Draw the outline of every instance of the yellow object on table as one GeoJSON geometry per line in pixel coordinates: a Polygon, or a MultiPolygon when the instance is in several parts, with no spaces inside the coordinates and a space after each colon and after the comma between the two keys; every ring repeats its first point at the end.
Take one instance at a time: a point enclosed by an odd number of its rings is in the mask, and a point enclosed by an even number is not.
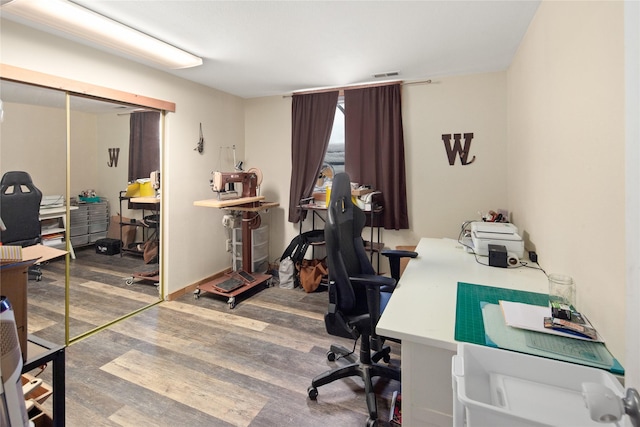
{"type": "Polygon", "coordinates": [[[143,182],[136,181],[128,184],[125,196],[128,197],[151,197],[155,196],[155,191],[153,188],[151,181],[147,181],[143,182]]]}

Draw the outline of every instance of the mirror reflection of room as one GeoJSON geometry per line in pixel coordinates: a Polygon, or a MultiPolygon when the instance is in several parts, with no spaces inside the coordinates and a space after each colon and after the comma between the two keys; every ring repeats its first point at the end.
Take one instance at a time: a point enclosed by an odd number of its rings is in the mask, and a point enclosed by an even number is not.
{"type": "Polygon", "coordinates": [[[24,307],[27,314],[26,328],[28,332],[39,331],[54,342],[63,344],[65,329],[64,324],[65,278],[64,267],[61,275],[48,270],[48,265],[59,263],[64,266],[65,256],[64,234],[66,189],[66,104],[65,93],[2,80],[1,84],[3,119],[0,125],[0,174],[4,183],[17,173],[22,183],[16,183],[16,190],[3,184],[2,199],[0,206],[0,218],[7,219],[6,230],[1,232],[3,245],[17,245],[23,247],[23,252],[36,248],[36,243],[42,243],[48,249],[53,249],[50,259],[30,268],[28,286],[22,297],[33,291],[42,297],[28,298],[29,306],[16,295],[11,303],[15,307],[24,307]],[[22,203],[8,196],[23,187],[25,180],[29,180],[38,192],[35,202],[22,203]],[[12,228],[23,228],[34,229],[36,236],[27,242],[17,243],[11,241],[12,228]],[[10,213],[14,208],[21,212],[17,223],[12,222],[10,213]]]}
{"type": "Polygon", "coordinates": [[[70,204],[79,208],[71,212],[70,238],[77,259],[70,264],[69,309],[70,317],[69,328],[71,337],[77,337],[159,300],[158,260],[159,231],[149,218],[159,210],[159,203],[134,204],[125,198],[130,183],[149,182],[151,170],[159,170],[160,124],[160,113],[142,110],[138,107],[75,96],[71,97],[71,193],[70,204]],[[94,127],[95,143],[87,144],[88,139],[82,132],[87,126],[94,127]],[[94,111],[87,116],[76,115],[75,111],[90,109],[85,105],[91,105],[94,111]],[[146,125],[141,127],[137,124],[140,116],[147,117],[146,125]]]}
{"type": "MultiPolygon", "coordinates": [[[[28,330],[53,342],[62,343],[69,337],[79,336],[157,301],[159,297],[158,281],[145,275],[159,276],[158,255],[145,259],[144,250],[122,253],[121,232],[128,238],[127,244],[142,250],[149,239],[153,240],[156,250],[159,245],[159,232],[151,222],[159,207],[159,203],[139,205],[120,200],[121,192],[126,192],[131,181],[150,181],[150,172],[131,180],[130,141],[135,139],[130,132],[136,115],[150,116],[154,131],[147,141],[142,163],[149,171],[159,171],[160,112],[137,111],[137,107],[76,96],[70,96],[70,124],[69,165],[67,159],[66,97],[64,92],[10,82],[2,80],[2,91],[4,118],[1,127],[2,137],[0,170],[3,174],[14,171],[26,172],[42,194],[39,214],[41,247],[59,250],[53,258],[39,263],[40,276],[34,275],[28,283],[28,330]],[[64,254],[69,249],[69,331],[65,332],[65,306],[67,265],[64,254]],[[67,196],[67,168],[69,173],[69,192],[67,196]],[[132,220],[145,225],[132,227],[132,220]],[[130,223],[121,227],[124,218],[130,223]],[[100,244],[113,240],[118,243],[100,244]]],[[[154,197],[157,190],[151,185],[154,197]]]]}

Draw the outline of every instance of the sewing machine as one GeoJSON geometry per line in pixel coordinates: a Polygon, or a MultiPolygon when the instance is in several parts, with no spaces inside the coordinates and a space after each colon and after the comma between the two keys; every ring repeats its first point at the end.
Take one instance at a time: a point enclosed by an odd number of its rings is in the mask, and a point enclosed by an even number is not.
{"type": "Polygon", "coordinates": [[[218,200],[234,199],[241,197],[252,197],[256,196],[256,191],[258,184],[258,177],[256,173],[251,171],[247,172],[217,172],[212,172],[211,185],[212,190],[218,194],[218,200]],[[236,183],[242,183],[242,193],[239,197],[234,185],[236,183]]]}

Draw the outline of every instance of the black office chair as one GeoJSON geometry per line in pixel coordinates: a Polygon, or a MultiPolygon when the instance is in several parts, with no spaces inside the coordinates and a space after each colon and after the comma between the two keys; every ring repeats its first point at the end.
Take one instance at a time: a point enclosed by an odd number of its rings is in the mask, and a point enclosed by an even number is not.
{"type": "MultiPolygon", "coordinates": [[[[34,185],[30,176],[27,172],[17,171],[12,171],[4,174],[0,183],[0,215],[5,229],[0,231],[0,239],[3,245],[13,245],[25,247],[41,243],[41,227],[39,213],[42,196],[41,191],[34,185]]],[[[35,265],[29,268],[29,277],[39,281],[42,276],[39,266],[35,265]]]]}
{"type": "MultiPolygon", "coordinates": [[[[326,330],[331,335],[355,339],[361,338],[359,360],[346,366],[333,369],[314,378],[308,390],[309,399],[316,400],[318,395],[318,387],[346,377],[359,376],[364,382],[369,417],[366,425],[369,427],[378,425],[377,404],[372,382],[373,377],[382,377],[400,381],[400,370],[377,363],[382,360],[387,364],[390,360],[390,347],[382,345],[383,338],[376,336],[375,330],[379,317],[390,297],[397,281],[393,278],[376,275],[365,250],[362,232],[365,222],[365,214],[351,202],[351,191],[349,175],[341,173],[334,177],[324,233],[327,247],[327,258],[329,274],[329,309],[325,317],[326,330]]],[[[397,257],[398,267],[402,251],[387,251],[397,257]]],[[[332,346],[328,356],[329,360],[335,359],[333,353],[336,347],[332,346]]]]}

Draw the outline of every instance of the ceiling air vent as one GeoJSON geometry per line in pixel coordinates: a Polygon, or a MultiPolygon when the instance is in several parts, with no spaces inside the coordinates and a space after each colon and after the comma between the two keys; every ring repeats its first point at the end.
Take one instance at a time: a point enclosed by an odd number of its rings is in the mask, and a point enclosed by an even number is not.
{"type": "Polygon", "coordinates": [[[374,79],[375,78],[378,78],[395,77],[399,75],[399,71],[392,71],[390,72],[386,72],[373,74],[374,79]]]}

